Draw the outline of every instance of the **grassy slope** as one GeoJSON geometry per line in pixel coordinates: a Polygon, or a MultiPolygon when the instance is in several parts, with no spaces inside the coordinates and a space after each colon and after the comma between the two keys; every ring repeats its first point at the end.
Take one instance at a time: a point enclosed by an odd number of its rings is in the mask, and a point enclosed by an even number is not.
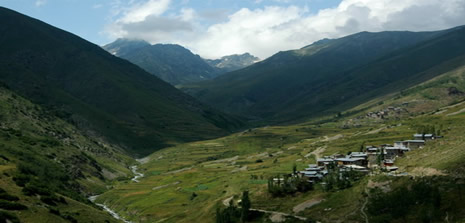
{"type": "MultiPolygon", "coordinates": [[[[86,198],[90,194],[97,194],[107,190],[108,183],[117,178],[126,178],[132,175],[128,167],[135,161],[123,153],[121,149],[110,145],[98,138],[92,139],[84,136],[75,128],[66,122],[57,118],[51,113],[5,89],[0,86],[0,155],[0,188],[6,190],[8,194],[20,197],[18,203],[26,205],[29,209],[22,211],[13,211],[22,222],[67,222],[64,218],[49,212],[50,209],[58,209],[62,216],[70,216],[80,222],[115,222],[110,215],[89,203],[86,198]],[[46,204],[39,200],[39,196],[30,196],[22,192],[24,186],[17,186],[13,179],[19,175],[18,164],[27,167],[29,171],[35,171],[39,174],[30,178],[40,180],[38,184],[52,191],[53,196],[64,197],[68,204],[59,203],[55,206],[46,204]]],[[[31,184],[31,181],[25,185],[31,184]]]]}
{"type": "MultiPolygon", "coordinates": [[[[462,150],[464,134],[463,123],[465,112],[450,115],[465,108],[465,104],[456,104],[464,99],[464,95],[448,95],[448,87],[456,87],[462,90],[465,85],[465,69],[461,67],[446,73],[430,81],[386,98],[379,98],[354,109],[361,112],[353,114],[351,110],[343,114],[344,118],[336,118],[326,124],[315,124],[311,123],[289,126],[258,128],[214,140],[185,144],[159,151],[149,156],[150,161],[140,166],[147,176],[139,183],[122,184],[98,198],[108,203],[125,216],[137,222],[148,222],[162,220],[166,222],[190,222],[194,221],[213,222],[216,205],[232,196],[239,197],[242,190],[250,190],[253,207],[290,213],[295,206],[307,200],[325,198],[323,202],[298,214],[325,222],[359,222],[363,221],[360,209],[366,199],[364,194],[369,181],[382,182],[390,181],[390,189],[400,188],[411,183],[408,179],[383,176],[367,177],[356,183],[349,189],[329,193],[323,191],[318,185],[314,191],[283,198],[272,198],[266,192],[266,179],[278,173],[289,173],[296,162],[299,170],[316,161],[314,155],[305,156],[313,151],[324,149],[320,155],[358,151],[361,145],[378,145],[411,138],[419,126],[427,124],[438,126],[442,125],[445,138],[428,144],[424,149],[410,152],[406,158],[398,159],[396,165],[416,176],[419,168],[435,168],[447,174],[445,182],[463,178],[463,162],[465,154],[462,150]],[[380,110],[389,106],[399,106],[405,101],[410,102],[406,109],[410,112],[396,116],[389,116],[386,120],[362,118],[366,112],[380,110]],[[196,198],[190,199],[193,192],[197,194],[196,198]],[[438,110],[444,113],[434,115],[438,110]],[[447,107],[450,103],[456,107],[447,107]],[[175,173],[170,171],[185,170],[175,173]],[[252,179],[254,174],[259,179],[252,179]],[[258,158],[264,162],[257,163],[258,158]]],[[[465,219],[458,198],[441,189],[444,205],[440,210],[441,214],[449,213],[449,218],[458,221],[465,219]],[[456,208],[448,206],[454,204],[456,208]]],[[[414,209],[407,217],[411,222],[420,221],[414,209]]],[[[440,188],[449,188],[450,184],[445,184],[440,188]]],[[[376,222],[378,218],[370,215],[371,219],[376,222]]],[[[463,181],[457,181],[457,185],[462,185],[463,181]]]]}
{"type": "Polygon", "coordinates": [[[5,34],[0,37],[0,80],[9,86],[14,91],[36,103],[55,109],[67,119],[75,123],[83,129],[88,130],[90,134],[101,136],[130,150],[135,154],[147,154],[159,148],[182,142],[206,139],[224,135],[240,125],[239,121],[201,104],[194,99],[129,62],[111,55],[99,47],[76,36],[10,10],[0,7],[0,31],[5,34]]]}
{"type": "Polygon", "coordinates": [[[425,33],[392,32],[376,33],[361,33],[335,40],[315,44],[297,51],[281,52],[270,58],[245,69],[228,74],[209,82],[201,83],[187,90],[202,100],[229,111],[262,118],[268,121],[294,121],[308,117],[314,117],[330,113],[335,113],[346,110],[372,99],[410,87],[432,78],[451,68],[463,65],[463,44],[464,32],[463,28],[447,32],[425,33]],[[441,71],[441,67],[447,68],[441,71]]]}

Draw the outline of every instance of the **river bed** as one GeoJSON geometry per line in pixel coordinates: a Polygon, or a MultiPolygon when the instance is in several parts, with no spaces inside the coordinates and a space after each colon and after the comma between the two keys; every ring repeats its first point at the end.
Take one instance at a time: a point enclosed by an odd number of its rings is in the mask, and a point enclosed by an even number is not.
{"type": "Polygon", "coordinates": [[[138,169],[139,168],[135,165],[133,166],[130,167],[130,168],[134,175],[135,173],[135,175],[131,180],[135,182],[139,182],[139,180],[137,179],[144,177],[144,174],[141,173],[137,171],[138,169]]]}
{"type": "MultiPolygon", "coordinates": [[[[120,216],[113,210],[104,204],[97,203],[95,202],[99,195],[94,195],[96,196],[90,196],[88,199],[92,202],[98,206],[102,207],[105,211],[109,213],[112,217],[125,223],[132,223],[132,222],[125,219],[120,216]]],[[[131,180],[137,183],[138,183],[140,178],[144,177],[144,174],[141,173],[137,171],[138,169],[139,168],[135,165],[133,166],[130,167],[130,168],[133,174],[135,175],[131,180]]]]}
{"type": "Polygon", "coordinates": [[[124,222],[125,223],[132,223],[132,222],[125,219],[120,216],[114,211],[107,206],[103,204],[97,203],[95,201],[99,195],[95,195],[88,198],[89,200],[98,206],[102,207],[105,211],[109,213],[112,217],[116,219],[124,222]]]}

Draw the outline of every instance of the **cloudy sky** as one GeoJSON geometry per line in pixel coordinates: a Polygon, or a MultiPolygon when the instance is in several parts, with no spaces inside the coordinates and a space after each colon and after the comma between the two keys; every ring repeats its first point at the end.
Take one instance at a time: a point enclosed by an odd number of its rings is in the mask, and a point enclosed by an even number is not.
{"type": "Polygon", "coordinates": [[[426,31],[444,29],[465,24],[465,0],[0,0],[0,6],[10,8],[76,34],[96,44],[103,45],[121,37],[147,40],[152,43],[174,43],[182,45],[205,58],[216,58],[226,55],[249,52],[263,59],[279,51],[300,48],[322,38],[335,38],[362,31],[408,30],[415,31],[426,31]]]}

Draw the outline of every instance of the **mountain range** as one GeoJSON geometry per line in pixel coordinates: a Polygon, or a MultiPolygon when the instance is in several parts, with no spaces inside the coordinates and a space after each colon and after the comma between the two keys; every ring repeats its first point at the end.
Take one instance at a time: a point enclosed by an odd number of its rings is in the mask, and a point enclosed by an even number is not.
{"type": "Polygon", "coordinates": [[[258,120],[263,123],[277,123],[301,121],[326,115],[334,115],[373,98],[404,89],[427,80],[438,75],[445,69],[451,69],[463,64],[465,33],[464,27],[458,27],[453,29],[433,32],[383,32],[377,33],[363,32],[337,39],[327,39],[316,42],[300,49],[280,52],[265,60],[240,70],[229,73],[212,80],[185,87],[183,90],[204,102],[228,112],[248,117],[253,120],[258,120]]]}
{"type": "Polygon", "coordinates": [[[248,53],[243,53],[245,54],[238,54],[226,56],[224,56],[219,59],[205,59],[205,60],[209,65],[218,69],[219,69],[221,74],[241,69],[251,65],[259,61],[260,61],[260,59],[248,53]]]}
{"type": "Polygon", "coordinates": [[[211,79],[215,76],[217,71],[209,65],[199,56],[194,54],[187,49],[179,45],[171,44],[159,44],[151,45],[144,41],[121,39],[119,39],[114,42],[104,46],[103,48],[115,55],[130,61],[144,69],[148,72],[160,78],[165,81],[174,85],[191,82],[195,82],[203,80],[211,79]]]}
{"type": "Polygon", "coordinates": [[[173,85],[189,84],[201,81],[213,79],[227,72],[243,68],[250,65],[259,60],[259,59],[247,53],[240,55],[235,55],[227,56],[214,60],[205,60],[198,55],[194,54],[189,50],[177,44],[158,44],[152,45],[144,40],[118,39],[117,40],[102,47],[112,54],[127,60],[139,66],[148,72],[173,85]]]}
{"type": "Polygon", "coordinates": [[[243,214],[258,222],[283,219],[290,222],[405,222],[462,222],[465,217],[463,199],[465,192],[464,170],[465,148],[465,27],[431,32],[394,31],[373,33],[363,32],[336,39],[324,39],[299,49],[280,52],[262,61],[249,54],[226,56],[216,60],[206,60],[179,45],[167,44],[152,45],[144,41],[120,39],[102,48],[77,36],[11,10],[0,7],[0,147],[0,222],[120,222],[121,218],[137,222],[214,222],[215,213],[218,222],[234,220],[243,214]],[[321,157],[337,154],[359,154],[369,145],[379,145],[411,139],[413,134],[427,131],[437,134],[438,138],[427,141],[422,147],[394,157],[398,175],[382,171],[385,152],[371,154],[377,160],[370,175],[356,174],[350,166],[348,175],[329,167],[322,184],[316,183],[306,189],[287,180],[283,181],[284,192],[275,196],[272,192],[275,179],[297,177],[296,171],[307,169],[321,157]],[[241,195],[251,201],[252,209],[245,211],[247,204],[237,202],[241,195]],[[220,218],[222,212],[230,215],[220,218]]]}

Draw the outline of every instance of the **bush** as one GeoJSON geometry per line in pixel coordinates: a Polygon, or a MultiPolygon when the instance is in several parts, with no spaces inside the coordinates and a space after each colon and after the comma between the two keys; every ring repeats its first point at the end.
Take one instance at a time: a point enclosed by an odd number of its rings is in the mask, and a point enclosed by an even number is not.
{"type": "Polygon", "coordinates": [[[219,223],[235,223],[240,221],[241,213],[240,209],[239,209],[235,206],[231,202],[228,208],[222,209],[218,206],[216,212],[216,222],[219,223]]]}
{"type": "Polygon", "coordinates": [[[6,210],[24,210],[28,209],[27,206],[21,204],[8,201],[2,200],[0,200],[0,208],[6,210]]]}
{"type": "Polygon", "coordinates": [[[30,179],[29,175],[25,175],[25,174],[20,173],[18,174],[17,175],[13,177],[13,179],[18,186],[23,187],[24,187],[26,183],[30,181],[30,179]]]}
{"type": "Polygon", "coordinates": [[[1,211],[0,209],[0,221],[1,223],[5,222],[18,223],[20,222],[18,218],[13,214],[5,211],[1,211]]]}
{"type": "Polygon", "coordinates": [[[437,186],[435,186],[430,182],[423,180],[413,182],[411,185],[405,185],[389,193],[384,193],[379,189],[372,190],[370,200],[367,206],[368,213],[374,217],[375,222],[391,221],[397,219],[403,219],[408,215],[414,212],[418,214],[420,219],[428,219],[433,220],[442,218],[438,212],[441,206],[441,195],[437,186]]]}
{"type": "Polygon", "coordinates": [[[231,200],[228,207],[224,209],[221,209],[218,205],[216,212],[216,222],[219,223],[228,223],[245,222],[249,221],[251,216],[250,213],[251,202],[249,198],[248,191],[244,191],[242,195],[242,200],[240,205],[241,207],[239,208],[234,205],[233,200],[231,200]]]}
{"type": "Polygon", "coordinates": [[[194,192],[193,192],[190,197],[190,200],[194,200],[198,195],[194,192]]]}
{"type": "Polygon", "coordinates": [[[55,206],[58,205],[54,202],[57,200],[50,196],[43,196],[39,199],[44,203],[52,206],[55,206]]]}
{"type": "Polygon", "coordinates": [[[300,177],[294,175],[290,177],[288,175],[284,175],[284,176],[279,175],[275,177],[271,177],[268,181],[268,191],[271,195],[276,197],[289,195],[293,194],[297,192],[305,192],[313,189],[313,184],[309,182],[304,178],[300,177]],[[275,182],[274,178],[281,179],[276,181],[275,182]]]}
{"type": "Polygon", "coordinates": [[[9,194],[4,190],[1,188],[0,189],[0,200],[15,201],[19,200],[19,198],[15,196],[9,194]]]}
{"type": "Polygon", "coordinates": [[[61,214],[58,209],[54,208],[49,208],[49,212],[56,215],[61,216],[61,214]]]}
{"type": "Polygon", "coordinates": [[[38,194],[38,195],[42,195],[47,196],[51,195],[52,193],[47,187],[46,185],[42,185],[42,184],[36,181],[32,181],[26,185],[22,190],[22,192],[26,195],[30,196],[38,194]]]}
{"type": "Polygon", "coordinates": [[[53,194],[58,193],[79,201],[88,202],[87,199],[79,194],[79,185],[71,179],[62,166],[58,164],[29,153],[23,153],[17,166],[18,171],[13,178],[17,185],[23,187],[23,193],[29,196],[32,196],[37,194],[41,195],[50,196],[53,194]]]}

